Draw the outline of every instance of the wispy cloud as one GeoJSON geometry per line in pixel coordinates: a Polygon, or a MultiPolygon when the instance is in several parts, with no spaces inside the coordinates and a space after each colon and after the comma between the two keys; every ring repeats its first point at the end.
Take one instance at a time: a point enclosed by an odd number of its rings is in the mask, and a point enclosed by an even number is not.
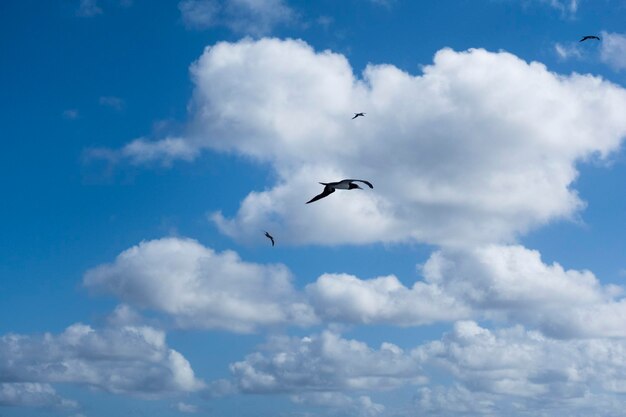
{"type": "Polygon", "coordinates": [[[102,9],[98,5],[96,0],[81,0],[78,8],[76,11],[76,15],[80,17],[93,17],[103,13],[102,9]]]}
{"type": "Polygon", "coordinates": [[[99,103],[104,106],[112,108],[118,111],[124,110],[125,106],[125,101],[122,99],[118,97],[112,96],[103,96],[99,98],[99,103]]]}
{"type": "Polygon", "coordinates": [[[275,26],[295,21],[296,14],[287,4],[284,0],[183,0],[178,5],[184,24],[191,29],[201,30],[216,26],[225,26],[235,32],[253,35],[261,35],[270,33],[275,26]]]}
{"type": "Polygon", "coordinates": [[[79,111],[76,109],[68,109],[63,111],[62,116],[66,119],[70,120],[74,120],[78,118],[79,116],[79,111]]]}
{"type": "Polygon", "coordinates": [[[601,36],[602,38],[602,42],[600,52],[600,57],[602,61],[616,71],[626,70],[626,34],[602,32],[601,36]]]}
{"type": "Polygon", "coordinates": [[[571,42],[563,44],[561,43],[556,43],[554,47],[556,53],[560,60],[581,59],[583,56],[583,54],[578,44],[578,43],[571,42]]]}

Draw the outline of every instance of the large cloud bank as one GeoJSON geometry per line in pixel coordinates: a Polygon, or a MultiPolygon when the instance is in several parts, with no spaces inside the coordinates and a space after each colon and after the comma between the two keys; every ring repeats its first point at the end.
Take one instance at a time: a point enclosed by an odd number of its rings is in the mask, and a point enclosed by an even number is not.
{"type": "Polygon", "coordinates": [[[165,334],[161,331],[145,326],[125,326],[117,328],[94,329],[84,324],[74,324],[58,335],[46,334],[39,336],[8,334],[0,337],[0,403],[26,403],[30,405],[50,405],[67,406],[73,403],[59,398],[49,383],[71,383],[84,385],[115,393],[131,394],[149,397],[160,394],[197,391],[203,388],[204,383],[196,378],[188,361],[177,351],[169,348],[165,342],[165,334]]]}
{"type": "Polygon", "coordinates": [[[344,56],[327,51],[317,52],[303,41],[268,39],[254,41],[247,39],[234,43],[220,43],[208,48],[191,68],[195,88],[188,134],[171,149],[172,138],[124,149],[124,155],[134,161],[176,158],[181,148],[186,158],[203,148],[244,155],[270,165],[278,177],[271,189],[250,192],[233,217],[215,212],[212,218],[222,232],[243,241],[264,226],[281,231],[282,242],[327,244],[414,240],[446,245],[509,241],[522,232],[554,219],[569,218],[585,205],[571,186],[577,176],[576,163],[598,156],[605,156],[617,149],[626,132],[626,92],[620,87],[593,76],[574,74],[565,76],[550,72],[543,64],[526,62],[511,54],[474,49],[463,52],[442,49],[420,75],[409,74],[391,65],[368,65],[359,79],[344,56]],[[316,182],[363,177],[374,182],[374,190],[335,193],[327,199],[307,206],[303,203],[322,189],[316,182]],[[350,120],[353,111],[367,111],[365,118],[350,120]]]}

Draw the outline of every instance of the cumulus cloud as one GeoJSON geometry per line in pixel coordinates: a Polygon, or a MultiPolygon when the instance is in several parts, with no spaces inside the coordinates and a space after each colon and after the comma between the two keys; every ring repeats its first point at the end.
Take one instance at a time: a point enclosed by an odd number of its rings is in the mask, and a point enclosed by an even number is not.
{"type": "Polygon", "coordinates": [[[603,286],[590,271],[566,270],[556,262],[551,265],[544,264],[539,253],[520,246],[489,245],[466,251],[439,251],[434,253],[425,264],[423,270],[427,282],[438,287],[444,294],[471,308],[475,315],[488,318],[504,318],[511,322],[520,323],[539,328],[543,333],[559,338],[582,337],[626,337],[626,301],[620,297],[622,288],[612,285],[603,286]]]}
{"type": "Polygon", "coordinates": [[[423,280],[417,281],[410,287],[405,286],[394,276],[363,279],[345,274],[324,274],[305,288],[307,299],[319,317],[326,321],[361,324],[389,324],[403,326],[413,326],[438,322],[472,318],[489,319],[498,322],[521,323],[558,338],[626,337],[626,301],[623,297],[623,288],[613,285],[602,285],[591,271],[567,270],[557,263],[545,264],[538,252],[518,245],[487,245],[469,249],[444,249],[434,252],[422,267],[423,280]]]}
{"type": "MultiPolygon", "coordinates": [[[[277,174],[277,182],[269,189],[250,192],[234,216],[214,212],[211,217],[222,232],[238,240],[250,240],[252,231],[271,226],[281,230],[284,244],[335,244],[414,240],[442,245],[471,245],[477,242],[509,242],[521,233],[555,219],[572,218],[584,205],[571,185],[577,176],[576,164],[596,156],[603,157],[618,149],[626,130],[626,90],[593,76],[574,74],[565,77],[551,72],[538,62],[528,63],[506,52],[492,53],[477,48],[462,53],[443,48],[421,75],[411,75],[391,65],[369,65],[358,79],[344,56],[327,51],[317,52],[301,40],[245,39],[236,43],[220,43],[208,48],[190,70],[196,87],[190,108],[192,121],[182,142],[192,149],[208,148],[247,156],[269,165],[277,174]],[[374,182],[374,190],[339,192],[324,200],[305,207],[304,202],[321,191],[318,182],[343,178],[365,178],[374,182]],[[350,120],[353,111],[367,111],[367,117],[350,120]]],[[[151,158],[178,158],[165,142],[155,141],[148,146],[159,150],[151,158]]]]}
{"type": "Polygon", "coordinates": [[[284,265],[261,265],[242,261],[236,253],[229,251],[218,253],[190,239],[166,238],[144,242],[121,253],[113,263],[99,266],[86,272],[83,285],[96,292],[114,294],[122,300],[133,305],[167,313],[174,317],[179,325],[185,327],[218,328],[241,332],[250,332],[260,327],[290,324],[302,325],[315,323],[315,317],[311,309],[292,287],[290,271],[284,265]]]}
{"type": "Polygon", "coordinates": [[[538,409],[551,416],[618,415],[619,406],[623,411],[624,401],[614,394],[621,393],[624,386],[624,350],[626,346],[624,339],[563,340],[549,339],[537,332],[524,330],[521,326],[491,332],[472,321],[457,322],[452,331],[444,336],[441,341],[434,341],[419,347],[415,351],[425,362],[448,373],[455,378],[457,386],[420,389],[415,406],[422,409],[426,415],[484,415],[525,415],[536,413],[538,409]]]}
{"type": "Polygon", "coordinates": [[[437,285],[419,281],[410,288],[405,287],[395,276],[387,276],[366,280],[347,274],[324,274],[305,288],[308,298],[318,315],[325,320],[348,323],[371,324],[389,324],[405,326],[412,326],[441,321],[451,321],[469,316],[471,309],[451,296],[445,293],[437,285]]]}
{"type": "Polygon", "coordinates": [[[108,328],[97,330],[82,324],[74,324],[58,335],[46,333],[42,336],[8,334],[0,337],[0,382],[12,384],[17,383],[31,383],[19,387],[21,393],[16,396],[20,398],[54,398],[54,394],[45,383],[74,383],[93,387],[114,393],[125,393],[149,396],[171,392],[196,391],[204,387],[204,383],[196,378],[188,361],[180,353],[166,346],[164,333],[151,327],[126,326],[119,328],[108,328]]]}
{"type": "Polygon", "coordinates": [[[538,252],[519,245],[489,245],[459,249],[444,248],[433,253],[421,268],[423,278],[406,287],[393,275],[364,279],[348,274],[323,274],[300,291],[292,286],[292,274],[285,265],[264,265],[245,262],[233,251],[217,253],[193,240],[180,238],[165,238],[141,243],[123,252],[111,263],[98,266],[85,273],[84,285],[93,292],[113,294],[128,305],[119,306],[110,318],[112,324],[137,324],[137,315],[131,307],[155,310],[167,314],[181,327],[218,328],[238,332],[252,332],[270,326],[308,326],[323,322],[412,326],[466,319],[488,319],[497,322],[520,323],[558,338],[626,337],[626,303],[621,286],[602,285],[592,272],[566,269],[557,263],[545,264],[538,252]]]}
{"type": "Polygon", "coordinates": [[[74,401],[66,399],[59,396],[51,385],[38,383],[0,383],[0,406],[31,407],[56,408],[76,408],[78,404],[74,401]]]}
{"type": "Polygon", "coordinates": [[[295,19],[295,13],[284,0],[183,0],[178,5],[184,23],[187,28],[201,30],[216,26],[225,26],[237,33],[243,33],[253,35],[261,35],[269,33],[275,26],[291,22],[295,19]]]}
{"type": "MultiPolygon", "coordinates": [[[[373,390],[390,389],[406,384],[416,384],[424,382],[418,358],[395,345],[384,342],[377,351],[360,341],[345,339],[333,332],[327,331],[320,334],[302,338],[274,337],[264,346],[263,350],[246,356],[245,360],[231,364],[230,369],[233,375],[233,385],[242,393],[271,393],[286,392],[298,395],[307,392],[338,392],[346,390],[373,390]]],[[[303,401],[316,399],[309,397],[296,397],[303,401]]],[[[330,396],[329,400],[337,400],[337,396],[330,396]]],[[[319,400],[325,397],[315,397],[319,400]]]]}
{"type": "Polygon", "coordinates": [[[600,54],[601,60],[615,70],[620,71],[626,69],[626,35],[617,33],[612,33],[602,32],[601,36],[602,38],[600,54]]]}

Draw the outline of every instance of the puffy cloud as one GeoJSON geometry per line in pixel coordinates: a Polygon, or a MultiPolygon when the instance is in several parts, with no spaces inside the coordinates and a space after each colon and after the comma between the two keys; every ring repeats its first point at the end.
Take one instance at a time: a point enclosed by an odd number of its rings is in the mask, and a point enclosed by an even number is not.
{"type": "Polygon", "coordinates": [[[306,292],[311,303],[320,317],[331,321],[366,324],[389,324],[405,326],[411,326],[431,323],[437,321],[450,321],[470,316],[471,309],[444,292],[436,285],[418,281],[410,288],[405,287],[394,275],[365,280],[346,274],[323,274],[315,283],[307,285],[306,292]]]}
{"type": "Polygon", "coordinates": [[[10,383],[23,382],[36,384],[18,386],[21,390],[20,398],[40,397],[53,398],[54,394],[44,383],[65,382],[86,385],[115,393],[129,393],[147,396],[170,392],[195,391],[204,387],[204,383],[196,378],[188,361],[178,352],[167,347],[164,333],[149,327],[129,326],[96,330],[84,324],[74,324],[58,335],[45,333],[42,337],[10,334],[0,337],[0,382],[10,383]]]}
{"type": "Polygon", "coordinates": [[[184,22],[187,28],[201,30],[220,25],[224,25],[235,32],[256,35],[268,34],[276,25],[292,22],[295,18],[295,13],[284,0],[226,0],[222,1],[214,0],[182,0],[178,6],[184,22]]]}
{"type": "MultiPolygon", "coordinates": [[[[423,278],[406,287],[394,275],[365,279],[347,274],[324,274],[300,291],[293,287],[291,274],[285,265],[263,265],[245,262],[232,251],[218,253],[190,239],[166,238],[141,243],[121,253],[114,262],[93,268],[85,274],[84,285],[94,292],[112,294],[133,307],[152,309],[169,315],[182,327],[217,328],[240,332],[251,332],[270,326],[294,325],[307,326],[323,322],[412,326],[470,318],[521,323],[556,338],[626,337],[626,304],[621,287],[601,284],[591,271],[567,270],[557,263],[545,264],[538,252],[518,245],[490,245],[458,249],[445,248],[433,253],[422,267],[423,278]]],[[[127,305],[121,305],[110,318],[111,323],[132,324],[137,322],[136,313],[127,305]]]]}
{"type": "Polygon", "coordinates": [[[0,406],[33,407],[58,408],[74,408],[78,406],[75,401],[64,399],[57,394],[53,387],[48,384],[34,383],[0,383],[0,406]]]}
{"type": "Polygon", "coordinates": [[[557,337],[626,337],[626,301],[617,298],[623,289],[614,285],[603,286],[590,271],[565,270],[559,263],[548,265],[542,262],[539,252],[516,246],[489,245],[469,250],[445,250],[433,253],[423,268],[425,279],[429,284],[437,286],[441,292],[472,309],[475,315],[490,318],[505,318],[510,321],[537,327],[545,333],[557,337]]]}
{"type": "Polygon", "coordinates": [[[617,33],[612,33],[602,32],[601,36],[602,40],[601,44],[600,57],[602,61],[614,69],[618,71],[626,69],[626,35],[617,33]]]}
{"type": "Polygon", "coordinates": [[[626,346],[624,339],[561,340],[549,339],[537,332],[527,331],[521,327],[492,331],[481,327],[474,322],[458,322],[452,331],[444,336],[442,340],[429,343],[416,349],[424,362],[449,372],[457,382],[455,386],[420,389],[415,405],[427,415],[514,415],[547,415],[551,416],[620,415],[616,410],[623,409],[624,403],[616,394],[623,388],[626,363],[623,359],[626,346]],[[546,414],[536,414],[540,410],[546,414]]]}
{"type": "Polygon", "coordinates": [[[299,395],[306,392],[332,392],[348,390],[377,390],[394,388],[404,384],[416,384],[424,381],[419,363],[418,358],[390,343],[383,343],[378,350],[372,349],[363,342],[345,339],[332,332],[326,331],[319,335],[300,338],[274,337],[264,347],[262,352],[256,352],[247,356],[243,361],[233,363],[230,367],[234,380],[234,384],[242,393],[265,393],[290,392],[299,395]]]}
{"type": "MultiPolygon", "coordinates": [[[[576,163],[598,155],[602,158],[618,148],[626,132],[626,92],[622,88],[593,76],[574,74],[565,77],[551,72],[538,62],[528,63],[506,52],[492,53],[477,48],[459,53],[446,48],[436,53],[433,64],[423,68],[423,75],[411,75],[391,65],[369,65],[358,80],[345,57],[328,51],[318,52],[302,41],[269,39],[243,40],[236,43],[219,43],[207,49],[190,70],[196,87],[190,108],[192,120],[184,140],[190,147],[244,155],[268,164],[277,174],[277,183],[268,190],[250,192],[233,218],[218,212],[211,216],[221,231],[239,240],[252,239],[251,231],[272,225],[281,232],[283,244],[332,244],[414,240],[443,245],[471,245],[477,242],[503,242],[549,221],[572,216],[585,205],[571,187],[577,176],[576,163]],[[343,178],[364,178],[373,181],[375,189],[337,192],[328,198],[305,207],[304,202],[322,190],[317,181],[331,181],[343,178]],[[367,111],[367,117],[350,120],[353,111],[367,111]]],[[[178,157],[164,146],[160,157],[173,159],[178,157]]],[[[151,145],[160,148],[159,140],[151,145]]]]}
{"type": "Polygon", "coordinates": [[[244,262],[232,251],[217,253],[193,240],[173,238],[143,242],[121,253],[113,263],[102,265],[88,271],[84,277],[84,286],[96,292],[114,294],[125,302],[141,307],[164,312],[175,318],[178,324],[184,327],[219,328],[240,332],[250,332],[260,327],[288,324],[312,324],[316,320],[311,308],[306,304],[292,287],[290,273],[284,265],[261,265],[244,262]]]}

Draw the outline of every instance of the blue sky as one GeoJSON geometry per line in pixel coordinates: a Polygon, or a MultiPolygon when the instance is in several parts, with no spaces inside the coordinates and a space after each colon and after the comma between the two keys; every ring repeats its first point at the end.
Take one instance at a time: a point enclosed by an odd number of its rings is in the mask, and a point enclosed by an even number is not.
{"type": "Polygon", "coordinates": [[[4,195],[0,213],[0,416],[107,416],[111,415],[412,416],[622,415],[626,377],[624,198],[626,117],[626,4],[619,0],[467,0],[428,2],[393,0],[189,0],[162,2],[135,0],[67,0],[55,2],[9,1],[0,3],[0,89],[2,93],[0,173],[4,195]],[[372,181],[374,190],[341,191],[310,205],[303,204],[322,189],[318,182],[360,177],[372,181]],[[577,42],[587,34],[598,34],[602,41],[577,42]],[[275,248],[263,235],[263,229],[275,235],[275,248]],[[354,111],[367,115],[351,121],[354,111]]]}

